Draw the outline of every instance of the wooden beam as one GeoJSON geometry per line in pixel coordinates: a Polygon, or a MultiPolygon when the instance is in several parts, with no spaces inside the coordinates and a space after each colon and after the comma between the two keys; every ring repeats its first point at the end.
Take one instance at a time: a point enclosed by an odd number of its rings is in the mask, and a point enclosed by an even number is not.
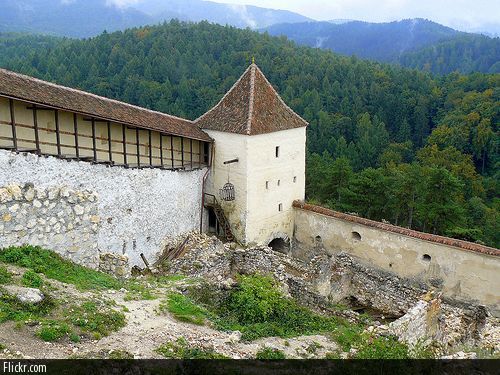
{"type": "Polygon", "coordinates": [[[111,125],[110,121],[107,121],[108,142],[108,149],[109,159],[110,163],[113,163],[112,150],[111,130],[111,125]]]}
{"type": "Polygon", "coordinates": [[[153,166],[152,146],[152,134],[151,130],[148,130],[149,152],[149,160],[150,166],[153,166]]]}
{"type": "Polygon", "coordinates": [[[190,139],[190,168],[192,171],[193,167],[193,141],[194,140],[190,139]]]}
{"type": "Polygon", "coordinates": [[[78,161],[80,158],[79,151],[78,132],[78,122],[77,115],[75,112],[73,115],[74,129],[75,137],[75,141],[76,157],[78,161]]]}
{"type": "Polygon", "coordinates": [[[137,167],[140,168],[140,141],[139,128],[136,127],[135,129],[136,131],[136,147],[137,161],[137,167]]]}
{"type": "Polygon", "coordinates": [[[97,155],[96,136],[96,123],[94,118],[92,118],[92,138],[93,150],[93,154],[94,162],[97,162],[97,155]]]}
{"type": "Polygon", "coordinates": [[[122,129],[123,147],[124,165],[127,166],[128,166],[127,159],[127,154],[126,137],[126,125],[124,124],[122,124],[122,129]]]}
{"type": "Polygon", "coordinates": [[[174,159],[174,150],[173,146],[174,148],[173,141],[173,137],[171,134],[170,138],[171,148],[171,165],[172,169],[175,168],[174,159]]]}
{"type": "Polygon", "coordinates": [[[9,105],[11,121],[12,137],[14,150],[18,150],[17,137],[16,129],[15,112],[15,105],[13,99],[9,99],[9,105]]]}
{"type": "Polygon", "coordinates": [[[182,168],[184,168],[184,138],[182,137],[180,138],[181,142],[181,160],[182,168]]]}
{"type": "Polygon", "coordinates": [[[164,134],[160,133],[160,155],[161,165],[162,169],[164,167],[163,154],[163,135],[164,134]]]}
{"type": "Polygon", "coordinates": [[[38,129],[37,109],[36,105],[33,105],[33,115],[34,125],[35,139],[35,143],[36,151],[39,155],[41,153],[39,136],[38,129]]]}
{"type": "Polygon", "coordinates": [[[57,149],[57,153],[58,157],[61,157],[61,143],[60,136],[59,117],[59,111],[56,109],[54,113],[55,117],[56,138],[57,149]]]}

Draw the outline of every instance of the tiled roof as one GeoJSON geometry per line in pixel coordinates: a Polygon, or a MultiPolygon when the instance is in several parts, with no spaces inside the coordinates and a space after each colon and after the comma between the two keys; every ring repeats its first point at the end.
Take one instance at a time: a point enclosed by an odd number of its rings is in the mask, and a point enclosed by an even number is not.
{"type": "Polygon", "coordinates": [[[468,251],[470,251],[495,256],[500,256],[500,250],[490,247],[466,241],[430,234],[417,231],[393,225],[375,221],[335,211],[319,206],[308,204],[301,201],[293,201],[293,207],[321,214],[343,220],[399,234],[427,241],[455,247],[468,251]]]}
{"type": "Polygon", "coordinates": [[[58,85],[6,70],[0,68],[0,95],[22,100],[41,105],[78,113],[141,128],[155,130],[174,135],[205,141],[211,141],[210,137],[191,121],[107,98],[82,91],[58,85]]]}
{"type": "Polygon", "coordinates": [[[248,135],[262,134],[308,126],[307,122],[286,105],[261,71],[255,64],[251,64],[241,77],[216,106],[195,121],[201,128],[248,135]]]}

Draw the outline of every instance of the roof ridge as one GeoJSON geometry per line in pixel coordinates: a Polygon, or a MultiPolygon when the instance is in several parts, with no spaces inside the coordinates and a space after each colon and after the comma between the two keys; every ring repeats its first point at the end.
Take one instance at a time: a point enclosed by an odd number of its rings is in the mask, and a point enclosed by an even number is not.
{"type": "Polygon", "coordinates": [[[306,124],[306,126],[310,124],[287,105],[273,86],[261,70],[256,64],[253,64],[257,70],[258,70],[268,86],[270,87],[281,103],[284,107],[294,115],[298,117],[300,120],[306,124]]]}
{"type": "Polygon", "coordinates": [[[251,70],[250,83],[250,89],[249,106],[247,123],[246,132],[249,136],[250,135],[253,116],[254,105],[255,97],[255,80],[256,66],[253,62],[250,66],[251,70]]]}
{"type": "Polygon", "coordinates": [[[19,77],[25,79],[29,81],[35,81],[43,84],[62,89],[71,91],[77,93],[103,100],[127,106],[132,108],[150,112],[174,119],[180,120],[194,124],[194,121],[173,115],[158,111],[153,110],[135,105],[114,99],[109,98],[81,90],[62,85],[47,81],[8,70],[6,69],[0,68],[0,72],[11,75],[19,77]]]}
{"type": "Polygon", "coordinates": [[[248,71],[251,69],[251,64],[225,94],[217,103],[216,105],[215,105],[205,113],[197,118],[192,122],[196,123],[205,117],[216,109],[224,100],[235,88],[243,79],[248,71]]]}

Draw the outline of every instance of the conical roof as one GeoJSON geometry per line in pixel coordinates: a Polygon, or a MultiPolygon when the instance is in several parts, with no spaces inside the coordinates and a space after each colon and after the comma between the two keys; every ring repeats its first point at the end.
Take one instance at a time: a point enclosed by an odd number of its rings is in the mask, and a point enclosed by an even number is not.
{"type": "Polygon", "coordinates": [[[251,64],[239,79],[215,107],[210,110],[194,122],[203,129],[207,129],[249,135],[262,134],[307,126],[308,123],[287,106],[256,64],[251,64]]]}

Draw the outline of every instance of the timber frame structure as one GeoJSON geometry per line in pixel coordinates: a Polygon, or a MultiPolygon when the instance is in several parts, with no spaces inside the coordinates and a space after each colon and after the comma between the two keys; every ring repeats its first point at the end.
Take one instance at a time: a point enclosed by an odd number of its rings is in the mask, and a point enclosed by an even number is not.
{"type": "Polygon", "coordinates": [[[78,160],[128,168],[158,168],[172,170],[193,170],[209,166],[211,138],[191,121],[127,104],[81,91],[68,88],[0,69],[0,148],[18,152],[27,152],[70,160],[78,160]]]}

